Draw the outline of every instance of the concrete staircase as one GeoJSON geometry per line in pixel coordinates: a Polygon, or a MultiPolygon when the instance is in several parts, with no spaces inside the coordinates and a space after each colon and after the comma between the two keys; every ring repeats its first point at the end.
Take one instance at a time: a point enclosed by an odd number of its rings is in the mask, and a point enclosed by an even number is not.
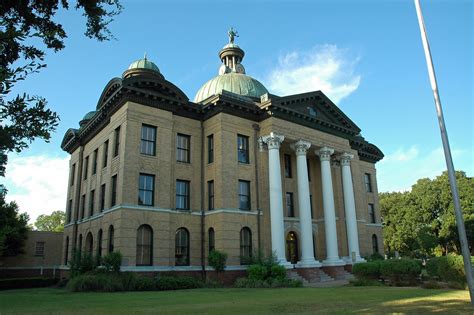
{"type": "Polygon", "coordinates": [[[320,282],[325,282],[334,281],[335,279],[324,272],[323,270],[319,270],[320,282]]]}
{"type": "Polygon", "coordinates": [[[300,275],[298,273],[296,270],[287,270],[287,274],[288,278],[294,280],[298,280],[302,282],[303,284],[303,286],[305,286],[309,284],[308,280],[307,280],[300,275]]]}

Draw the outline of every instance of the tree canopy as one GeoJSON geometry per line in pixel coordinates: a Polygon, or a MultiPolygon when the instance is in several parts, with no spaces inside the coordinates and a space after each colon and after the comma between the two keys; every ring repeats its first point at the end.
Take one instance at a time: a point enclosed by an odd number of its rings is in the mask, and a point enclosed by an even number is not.
{"type": "Polygon", "coordinates": [[[25,213],[20,214],[17,204],[14,202],[6,202],[4,193],[0,193],[0,256],[14,256],[23,252],[23,248],[26,238],[27,240],[28,224],[29,216],[25,213]]]}
{"type": "MultiPolygon", "coordinates": [[[[5,176],[8,152],[19,152],[26,148],[36,138],[40,138],[48,142],[58,124],[59,118],[55,112],[47,108],[47,102],[43,97],[24,93],[12,96],[11,91],[16,83],[26,79],[28,75],[39,71],[46,66],[44,62],[45,50],[51,50],[57,52],[65,47],[64,41],[67,35],[62,25],[54,20],[59,9],[69,10],[71,1],[62,0],[38,1],[34,0],[2,0],[0,4],[0,176],[5,176]]],[[[85,33],[87,37],[102,41],[110,39],[112,35],[108,27],[114,16],[120,13],[122,8],[118,0],[76,0],[73,7],[77,10],[81,9],[87,20],[85,33]]]]}
{"type": "Polygon", "coordinates": [[[36,230],[41,231],[61,232],[64,231],[65,216],[65,212],[63,211],[55,211],[48,215],[42,215],[38,216],[34,225],[35,225],[36,230]]]}
{"type": "MultiPolygon", "coordinates": [[[[401,255],[423,257],[445,254],[452,252],[459,254],[460,248],[453,203],[447,172],[446,172],[432,180],[427,178],[419,179],[409,192],[380,193],[380,208],[384,226],[383,230],[385,247],[391,255],[397,250],[401,255]]],[[[458,171],[456,174],[458,190],[465,223],[468,241],[471,252],[474,252],[474,178],[466,176],[464,172],[458,171]]]]}

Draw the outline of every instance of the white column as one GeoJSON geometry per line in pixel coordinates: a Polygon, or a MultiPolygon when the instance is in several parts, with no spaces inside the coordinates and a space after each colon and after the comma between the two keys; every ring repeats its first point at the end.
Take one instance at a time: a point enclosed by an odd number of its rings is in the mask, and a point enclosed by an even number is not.
{"type": "Polygon", "coordinates": [[[271,234],[272,250],[276,255],[278,262],[283,265],[291,265],[286,259],[285,250],[284,224],[283,217],[282,186],[281,176],[280,155],[279,148],[284,139],[284,136],[271,132],[270,135],[261,137],[262,141],[267,144],[269,161],[269,181],[270,203],[271,234]]]}
{"type": "Polygon", "coordinates": [[[312,224],[310,199],[308,175],[307,170],[307,163],[306,154],[312,143],[303,140],[299,140],[292,146],[296,153],[297,159],[297,175],[298,195],[299,215],[301,235],[301,244],[302,254],[298,266],[303,267],[318,267],[322,265],[314,259],[314,254],[312,224]]]}
{"type": "Polygon", "coordinates": [[[334,198],[332,180],[330,159],[335,150],[327,147],[323,147],[315,153],[319,154],[321,165],[321,175],[323,199],[324,217],[325,227],[326,249],[327,255],[326,260],[323,261],[323,265],[341,265],[345,263],[340,258],[338,252],[338,248],[337,233],[335,211],[334,198]]]}
{"type": "Polygon", "coordinates": [[[343,153],[340,157],[341,162],[343,186],[344,202],[346,221],[347,236],[348,240],[349,254],[349,260],[353,263],[366,261],[360,257],[358,235],[356,213],[354,195],[352,178],[350,165],[353,155],[348,153],[343,153]]]}

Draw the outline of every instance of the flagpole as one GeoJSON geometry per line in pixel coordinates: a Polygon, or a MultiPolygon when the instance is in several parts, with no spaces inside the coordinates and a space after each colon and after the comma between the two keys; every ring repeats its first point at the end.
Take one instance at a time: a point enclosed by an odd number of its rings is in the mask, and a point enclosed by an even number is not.
{"type": "Polygon", "coordinates": [[[464,267],[472,305],[474,305],[474,292],[473,273],[470,258],[470,253],[467,240],[464,221],[460,204],[456,181],[455,172],[453,164],[449,142],[439,95],[438,90],[435,72],[433,64],[425,27],[420,5],[419,0],[414,0],[419,24],[423,46],[427,65],[429,77],[434,96],[435,105],[437,113],[440,130],[446,162],[452,195],[453,197],[455,212],[460,244],[464,263],[464,267]]]}

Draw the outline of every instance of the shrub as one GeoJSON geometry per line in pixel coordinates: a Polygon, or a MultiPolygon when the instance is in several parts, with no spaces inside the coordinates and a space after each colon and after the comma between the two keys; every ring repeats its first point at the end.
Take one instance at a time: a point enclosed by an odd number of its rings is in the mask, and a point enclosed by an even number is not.
{"type": "Polygon", "coordinates": [[[212,250],[209,254],[208,258],[208,262],[211,267],[218,273],[225,270],[226,267],[227,253],[215,250],[212,250]]]}
{"type": "Polygon", "coordinates": [[[422,285],[422,288],[429,289],[441,289],[444,287],[441,284],[436,281],[431,280],[426,282],[425,281],[422,285]]]}
{"type": "Polygon", "coordinates": [[[105,268],[107,271],[116,273],[120,272],[120,268],[122,261],[122,255],[119,251],[115,251],[105,255],[102,259],[102,264],[105,268]]]}
{"type": "Polygon", "coordinates": [[[253,278],[239,278],[234,282],[234,287],[239,288],[268,288],[270,287],[270,283],[266,281],[253,278]]]}
{"type": "Polygon", "coordinates": [[[389,259],[391,260],[386,260],[381,263],[380,268],[381,277],[384,279],[388,279],[393,284],[397,286],[398,285],[412,284],[416,283],[420,275],[422,266],[421,261],[410,259],[389,259]]]}
{"type": "Polygon", "coordinates": [[[293,279],[283,278],[276,278],[270,283],[270,287],[275,288],[291,288],[302,287],[303,285],[302,281],[293,279]]]}
{"type": "Polygon", "coordinates": [[[38,277],[32,277],[30,278],[24,278],[2,279],[0,281],[0,290],[19,289],[27,288],[31,288],[46,287],[54,285],[60,280],[56,278],[38,277]]]}
{"type": "Polygon", "coordinates": [[[151,291],[156,290],[156,282],[153,278],[145,277],[141,276],[143,277],[138,277],[132,282],[134,283],[133,288],[134,291],[151,291]]]}
{"type": "Polygon", "coordinates": [[[430,277],[437,278],[443,281],[450,282],[456,282],[462,285],[466,284],[466,279],[465,274],[464,265],[462,256],[454,255],[448,255],[430,259],[427,263],[426,268],[427,272],[430,277]]]}
{"type": "Polygon", "coordinates": [[[367,257],[367,261],[371,261],[384,260],[384,256],[379,253],[375,253],[371,254],[371,255],[367,257]]]}
{"type": "Polygon", "coordinates": [[[285,280],[287,276],[286,274],[286,270],[284,266],[278,265],[274,264],[276,265],[272,265],[270,269],[270,278],[280,280],[285,280]]]}
{"type": "Polygon", "coordinates": [[[201,280],[191,277],[185,277],[161,276],[155,279],[156,290],[170,290],[189,289],[200,288],[204,286],[203,282],[201,280]]]}
{"type": "Polygon", "coordinates": [[[366,279],[379,279],[381,274],[380,269],[381,265],[383,262],[379,260],[375,260],[377,261],[372,261],[364,263],[358,263],[354,264],[352,268],[352,272],[359,280],[366,279]]]}
{"type": "Polygon", "coordinates": [[[250,266],[249,266],[247,270],[249,280],[250,279],[255,280],[259,280],[263,281],[267,279],[268,277],[268,271],[265,265],[255,264],[250,266]]]}

